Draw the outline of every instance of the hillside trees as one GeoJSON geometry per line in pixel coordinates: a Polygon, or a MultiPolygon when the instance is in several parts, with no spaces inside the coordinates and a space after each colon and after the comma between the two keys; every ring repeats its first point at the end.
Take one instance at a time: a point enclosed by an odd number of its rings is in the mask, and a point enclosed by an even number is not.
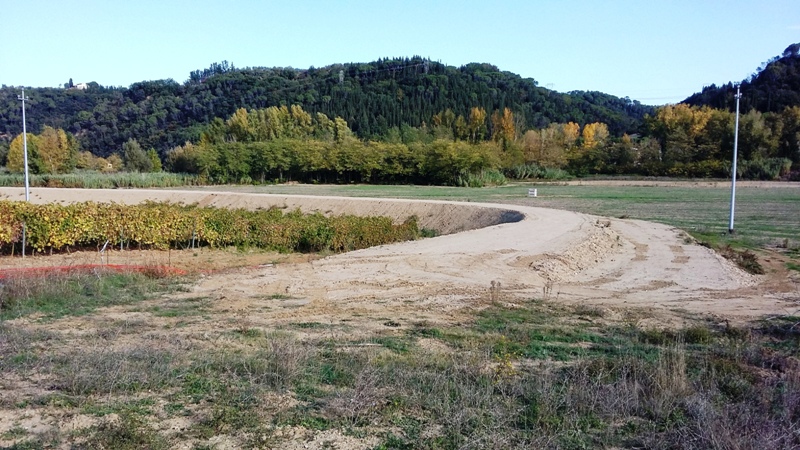
{"type": "MultiPolygon", "coordinates": [[[[749,78],[737,83],[741,89],[742,97],[740,106],[742,111],[748,111],[754,109],[762,113],[779,113],[785,109],[800,105],[800,55],[797,51],[800,44],[791,44],[781,55],[776,56],[765,62],[749,78]]],[[[734,97],[737,91],[735,83],[728,83],[720,86],[712,85],[706,87],[699,93],[694,94],[686,99],[684,103],[694,106],[707,106],[734,112],[736,103],[734,97]]]]}
{"type": "MultiPolygon", "coordinates": [[[[355,136],[367,140],[382,139],[392,128],[435,126],[430,122],[433,115],[449,109],[455,118],[451,125],[455,138],[482,142],[490,132],[487,120],[494,111],[513,110],[518,131],[571,121],[580,123],[605,122],[614,135],[635,132],[650,107],[604,94],[587,92],[559,93],[537,86],[536,82],[485,64],[469,64],[458,68],[416,57],[378,60],[370,63],[342,64],[305,70],[286,68],[236,68],[231,64],[217,64],[206,70],[193,72],[186,82],[178,83],[170,79],[137,82],[126,88],[104,87],[92,82],[87,90],[36,88],[26,92],[31,98],[28,115],[31,132],[40,133],[44,124],[77,135],[82,147],[103,158],[118,150],[129,139],[136,139],[144,149],[154,148],[162,154],[188,141],[198,142],[202,130],[217,117],[230,118],[241,108],[251,111],[298,104],[313,120],[319,112],[330,118],[340,117],[355,136]]],[[[16,88],[0,88],[0,136],[19,134],[21,120],[16,88]]]]}

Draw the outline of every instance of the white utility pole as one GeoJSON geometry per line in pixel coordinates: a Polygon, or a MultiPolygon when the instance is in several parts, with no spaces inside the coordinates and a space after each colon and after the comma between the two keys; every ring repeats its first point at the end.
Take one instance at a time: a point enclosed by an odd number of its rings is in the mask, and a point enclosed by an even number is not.
{"type": "Polygon", "coordinates": [[[22,90],[22,95],[17,98],[22,101],[22,109],[23,131],[24,155],[24,173],[25,193],[25,197],[26,201],[29,201],[29,175],[28,162],[27,139],[26,127],[25,106],[25,102],[27,99],[24,94],[24,87],[22,90]]]}
{"type": "MultiPolygon", "coordinates": [[[[17,98],[22,101],[23,136],[24,170],[25,196],[26,202],[29,202],[30,195],[29,192],[29,175],[28,162],[27,139],[25,109],[25,100],[27,100],[24,94],[24,88],[22,88],[22,95],[17,98]]],[[[22,248],[22,257],[25,258],[26,236],[26,225],[23,221],[22,248]]]]}
{"type": "Polygon", "coordinates": [[[739,106],[741,95],[739,86],[737,86],[737,93],[735,97],[736,101],[736,108],[735,129],[732,174],[731,196],[730,209],[729,234],[734,234],[734,219],[735,199],[735,195],[737,171],[738,141],[739,113],[739,106]]]}

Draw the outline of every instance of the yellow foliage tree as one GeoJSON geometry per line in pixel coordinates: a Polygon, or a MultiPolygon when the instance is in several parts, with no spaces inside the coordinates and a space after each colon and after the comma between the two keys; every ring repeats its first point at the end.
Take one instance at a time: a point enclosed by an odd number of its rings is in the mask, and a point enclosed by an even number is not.
{"type": "Polygon", "coordinates": [[[75,166],[75,161],[77,150],[68,138],[64,130],[45,126],[39,138],[38,145],[38,154],[37,163],[38,173],[50,174],[70,172],[75,166]]]}
{"type": "Polygon", "coordinates": [[[292,105],[290,108],[290,114],[293,120],[294,124],[295,137],[307,137],[311,135],[313,131],[312,120],[311,115],[307,112],[299,105],[292,105]]]}
{"type": "Polygon", "coordinates": [[[468,125],[469,139],[473,142],[482,141],[486,134],[486,120],[487,114],[484,108],[473,107],[470,111],[468,125]]]}
{"type": "Polygon", "coordinates": [[[255,134],[254,129],[250,122],[248,111],[244,108],[239,108],[228,120],[226,123],[230,132],[231,137],[238,142],[248,142],[252,141],[255,134]]]}
{"type": "MultiPolygon", "coordinates": [[[[21,133],[13,139],[9,147],[9,151],[7,157],[6,167],[11,172],[19,173],[24,172],[24,148],[23,135],[21,133]]],[[[29,171],[34,172],[34,168],[33,161],[36,157],[38,152],[38,144],[39,138],[35,135],[27,132],[28,161],[29,171]]]]}
{"type": "Polygon", "coordinates": [[[605,143],[609,136],[609,133],[607,125],[603,123],[595,122],[597,123],[585,124],[582,134],[583,141],[582,148],[587,149],[593,149],[605,143]]]}
{"type": "Polygon", "coordinates": [[[532,162],[545,167],[561,168],[565,166],[567,161],[567,153],[573,148],[578,137],[580,128],[575,122],[570,122],[566,124],[551,124],[546,128],[538,130],[528,130],[523,137],[522,142],[525,159],[526,162],[532,162]]]}
{"type": "Polygon", "coordinates": [[[567,148],[574,146],[580,134],[580,127],[577,123],[573,122],[569,122],[561,126],[563,137],[563,145],[567,148]]]}
{"type": "Polygon", "coordinates": [[[506,145],[515,140],[515,128],[513,112],[508,108],[504,108],[502,112],[498,110],[494,111],[491,118],[492,122],[493,140],[497,142],[502,142],[506,145]]]}

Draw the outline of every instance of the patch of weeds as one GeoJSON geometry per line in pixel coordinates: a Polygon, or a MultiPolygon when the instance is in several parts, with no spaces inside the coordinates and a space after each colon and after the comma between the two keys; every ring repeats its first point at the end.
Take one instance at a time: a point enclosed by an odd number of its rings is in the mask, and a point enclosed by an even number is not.
{"type": "Polygon", "coordinates": [[[711,342],[713,338],[712,332],[709,328],[702,326],[693,326],[685,329],[682,333],[684,341],[688,344],[707,344],[711,342]]]}
{"type": "Polygon", "coordinates": [[[420,230],[420,237],[423,238],[431,238],[436,237],[440,235],[439,231],[435,229],[424,227],[420,230]]]}
{"type": "Polygon", "coordinates": [[[600,318],[604,317],[605,312],[601,307],[580,304],[574,307],[574,314],[587,317],[600,318]]]}
{"type": "Polygon", "coordinates": [[[441,329],[424,326],[416,326],[413,328],[408,330],[408,335],[416,337],[431,338],[440,339],[444,337],[444,334],[441,329]]]}
{"type": "Polygon", "coordinates": [[[138,273],[99,273],[93,274],[79,274],[32,277],[6,278],[0,286],[0,319],[11,319],[37,313],[42,315],[44,319],[57,319],[63,317],[89,314],[101,307],[133,303],[149,298],[159,293],[171,290],[171,284],[162,279],[153,279],[138,273]]]}
{"type": "Polygon", "coordinates": [[[400,437],[396,436],[392,433],[389,433],[378,446],[374,447],[374,450],[411,450],[415,448],[414,443],[406,440],[400,437]]]}
{"type": "Polygon", "coordinates": [[[316,409],[305,406],[299,406],[278,415],[275,422],[281,425],[296,426],[301,426],[309,430],[322,431],[330,429],[334,425],[329,419],[322,417],[316,409]]]}
{"type": "Polygon", "coordinates": [[[29,440],[18,442],[8,447],[2,447],[3,450],[40,450],[46,448],[56,448],[59,442],[57,438],[50,441],[46,441],[40,437],[36,437],[36,438],[29,440]]]}
{"type": "Polygon", "coordinates": [[[717,389],[726,397],[732,401],[739,402],[745,399],[751,394],[752,386],[755,381],[755,377],[738,363],[729,359],[717,357],[711,360],[711,368],[717,389]]]}
{"type": "Polygon", "coordinates": [[[301,401],[308,402],[314,401],[327,395],[327,393],[314,384],[309,382],[306,380],[300,380],[295,383],[293,390],[296,398],[301,401]]]}
{"type": "Polygon", "coordinates": [[[792,262],[788,262],[787,261],[786,266],[788,270],[796,271],[800,272],[800,264],[799,264],[792,262]]]}
{"type": "Polygon", "coordinates": [[[126,450],[137,450],[142,449],[157,450],[170,448],[166,440],[147,424],[143,418],[129,414],[122,414],[117,421],[109,421],[97,426],[87,440],[85,448],[126,450]]]}
{"type": "Polygon", "coordinates": [[[640,341],[652,345],[663,346],[675,343],[679,341],[680,337],[678,333],[672,330],[664,329],[643,329],[638,331],[638,337],[640,341]]]}
{"type": "Polygon", "coordinates": [[[194,369],[198,372],[190,372],[185,374],[182,379],[182,386],[181,390],[182,394],[188,397],[193,403],[198,403],[203,400],[209,399],[214,397],[216,393],[224,389],[224,386],[218,378],[211,376],[207,376],[214,374],[203,373],[206,371],[194,369]]]}
{"type": "Polygon", "coordinates": [[[149,311],[155,316],[168,318],[194,316],[201,315],[207,311],[206,305],[204,301],[207,298],[192,298],[176,302],[171,302],[165,305],[152,307],[149,311]]]}
{"type": "Polygon", "coordinates": [[[800,317],[796,316],[782,316],[772,318],[769,320],[764,320],[758,330],[762,334],[776,340],[770,343],[770,346],[784,349],[790,351],[791,354],[796,354],[800,345],[800,317]]]}
{"type": "Polygon", "coordinates": [[[228,434],[234,431],[254,430],[261,425],[261,418],[257,410],[252,391],[245,389],[226,392],[215,400],[215,404],[209,417],[191,428],[203,438],[209,438],[221,434],[228,434]]]}
{"type": "Polygon", "coordinates": [[[302,322],[300,323],[296,323],[292,324],[292,326],[303,329],[316,329],[325,328],[326,326],[327,325],[319,322],[302,322]]]}
{"type": "Polygon", "coordinates": [[[322,384],[342,387],[351,386],[356,378],[356,375],[367,363],[364,357],[357,353],[332,350],[325,350],[319,356],[317,370],[317,381],[322,384]]]}
{"type": "Polygon", "coordinates": [[[14,440],[22,438],[28,435],[30,433],[24,427],[16,426],[0,434],[0,438],[4,440],[14,440]]]}
{"type": "Polygon", "coordinates": [[[53,393],[35,397],[30,403],[43,406],[49,406],[59,408],[75,408],[79,406],[81,402],[81,397],[59,393],[53,393]]]}
{"type": "Polygon", "coordinates": [[[523,306],[514,308],[490,307],[479,312],[473,328],[480,332],[494,332],[503,333],[513,326],[522,324],[531,325],[545,324],[552,321],[553,315],[541,302],[531,301],[523,306]]]}
{"type": "Polygon", "coordinates": [[[4,357],[0,361],[0,371],[6,371],[15,369],[20,370],[29,369],[35,367],[40,358],[37,354],[27,349],[25,349],[17,353],[4,357]]]}
{"type": "Polygon", "coordinates": [[[174,381],[174,370],[173,363],[175,356],[170,352],[146,346],[122,350],[103,350],[92,352],[74,352],[60,357],[54,370],[59,379],[59,387],[66,393],[79,395],[96,394],[132,393],[150,390],[158,390],[171,385],[174,381]]]}
{"type": "Polygon", "coordinates": [[[276,300],[288,300],[293,299],[295,298],[291,296],[286,294],[276,293],[270,295],[266,297],[267,299],[276,300]]]}
{"type": "Polygon", "coordinates": [[[182,415],[186,415],[187,411],[184,404],[177,402],[171,402],[164,405],[164,410],[167,415],[171,416],[182,415]]]}
{"type": "Polygon", "coordinates": [[[759,275],[765,273],[763,267],[758,261],[757,256],[751,251],[747,249],[741,250],[736,250],[730,245],[725,245],[718,248],[718,252],[724,257],[733,262],[742,269],[749,273],[759,275]]]}
{"type": "Polygon", "coordinates": [[[397,353],[407,353],[411,347],[411,343],[406,339],[401,337],[387,336],[374,337],[371,341],[397,353]]]}
{"type": "Polygon", "coordinates": [[[35,367],[40,361],[40,357],[37,351],[37,348],[41,343],[58,340],[58,336],[51,332],[40,330],[31,331],[23,327],[6,323],[0,322],[0,373],[8,371],[25,370],[35,367]]]}
{"type": "Polygon", "coordinates": [[[92,403],[84,405],[82,409],[83,413],[98,416],[104,416],[110,414],[133,414],[143,416],[147,415],[151,413],[151,408],[155,403],[154,399],[147,398],[125,402],[104,404],[92,403]]]}
{"type": "Polygon", "coordinates": [[[740,341],[744,342],[748,341],[752,338],[752,334],[750,328],[745,327],[732,326],[728,323],[722,331],[723,336],[734,341],[740,341]]]}
{"type": "Polygon", "coordinates": [[[285,338],[272,334],[262,341],[264,347],[246,352],[219,351],[211,354],[204,354],[197,362],[194,371],[207,380],[219,380],[222,376],[231,377],[235,380],[250,385],[270,389],[279,390],[284,389],[291,385],[293,380],[303,375],[309,364],[312,355],[308,346],[297,340],[290,338],[285,338]]]}
{"type": "Polygon", "coordinates": [[[389,320],[385,322],[384,321],[383,325],[389,327],[400,327],[401,325],[402,324],[398,322],[393,320],[389,320]]]}
{"type": "Polygon", "coordinates": [[[527,358],[536,359],[550,359],[558,361],[568,361],[585,356],[589,353],[587,349],[577,346],[567,345],[563,343],[547,343],[531,341],[527,346],[523,347],[521,354],[527,358]]]}
{"type": "Polygon", "coordinates": [[[250,339],[254,339],[259,338],[264,336],[264,332],[257,328],[245,327],[247,328],[244,327],[234,330],[234,333],[246,338],[250,339]]]}

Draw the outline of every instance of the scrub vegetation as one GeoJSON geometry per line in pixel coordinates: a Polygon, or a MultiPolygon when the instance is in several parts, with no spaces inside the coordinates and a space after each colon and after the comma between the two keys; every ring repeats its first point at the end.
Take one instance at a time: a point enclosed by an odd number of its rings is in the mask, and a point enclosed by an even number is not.
{"type": "Polygon", "coordinates": [[[85,297],[96,297],[96,282],[88,278],[58,280],[26,279],[27,290],[21,293],[19,284],[3,284],[3,316],[19,319],[0,323],[0,373],[7,384],[26,380],[27,389],[3,395],[2,408],[29,416],[84,417],[84,428],[31,432],[22,427],[22,420],[0,436],[0,442],[12,448],[36,448],[71,444],[79,448],[170,448],[180,442],[207,449],[220,442],[248,448],[276,448],[289,441],[329,435],[333,446],[337,439],[351,439],[373,449],[546,448],[754,448],[769,440],[777,449],[800,446],[796,433],[800,412],[797,317],[770,318],[741,328],[699,319],[677,329],[655,329],[638,325],[645,314],[629,309],[621,315],[602,308],[570,307],[536,299],[512,305],[491,302],[461,326],[389,321],[370,334],[348,332],[346,324],[304,322],[264,328],[233,319],[228,326],[207,328],[203,339],[194,339],[186,327],[211,318],[208,299],[163,297],[166,288],[181,281],[97,274],[101,284],[111,283],[124,301],[114,301],[115,307],[137,313],[136,318],[104,322],[78,301],[60,305],[55,315],[52,300],[60,294],[74,296],[74,284],[85,286],[85,297]],[[75,335],[59,324],[66,319],[92,332],[75,335]]]}

